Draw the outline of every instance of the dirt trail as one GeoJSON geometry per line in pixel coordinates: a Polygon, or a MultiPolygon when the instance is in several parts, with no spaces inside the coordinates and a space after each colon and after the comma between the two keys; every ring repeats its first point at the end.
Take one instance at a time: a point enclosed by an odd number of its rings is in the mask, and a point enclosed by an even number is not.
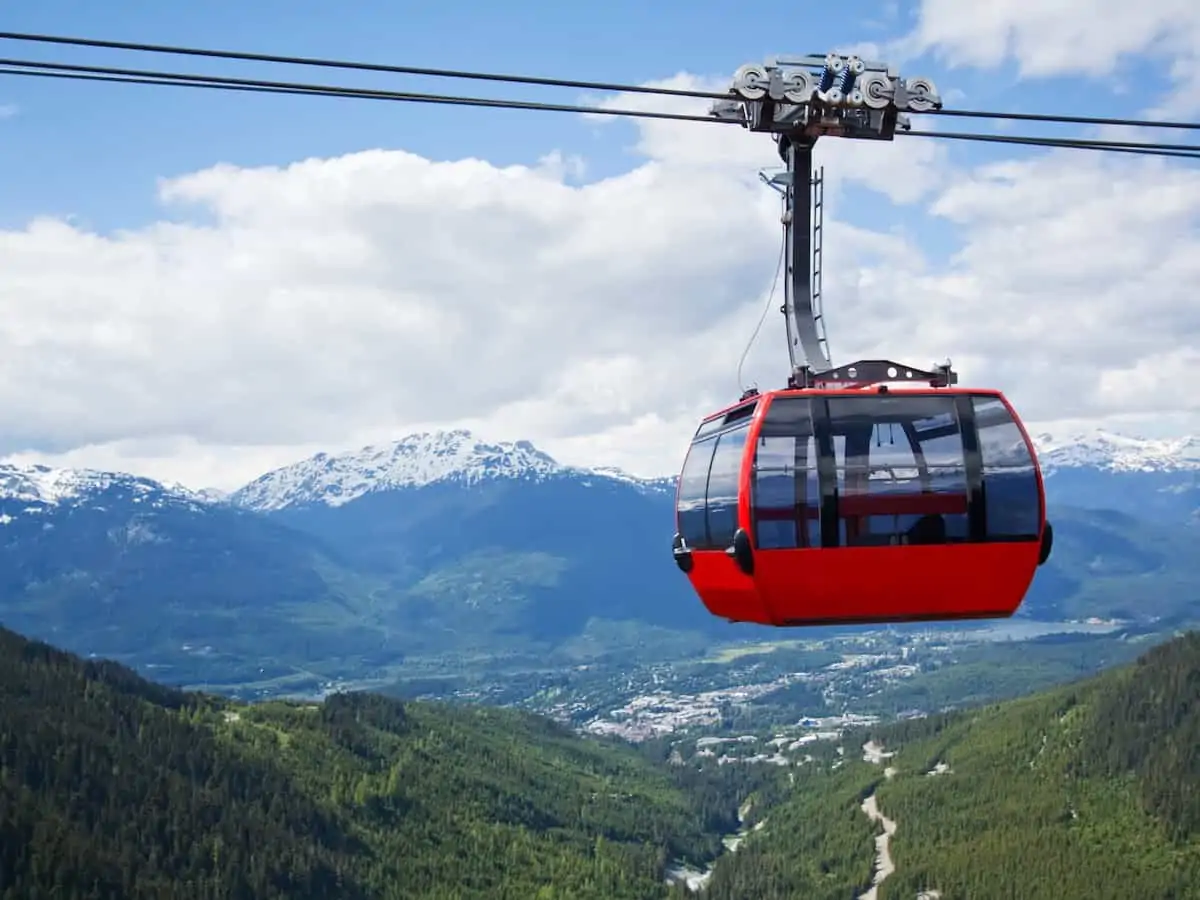
{"type": "MultiPolygon", "coordinates": [[[[867,891],[859,895],[858,900],[878,900],[878,886],[896,870],[890,852],[890,842],[897,829],[896,822],[884,816],[879,808],[876,796],[873,793],[861,803],[861,808],[871,821],[882,824],[883,832],[875,838],[876,849],[875,870],[872,885],[867,891]]],[[[863,745],[863,759],[878,766],[895,756],[894,752],[886,752],[883,747],[874,741],[870,741],[863,745]]],[[[896,769],[888,765],[884,770],[885,779],[891,779],[896,773],[896,769]]]]}
{"type": "Polygon", "coordinates": [[[867,891],[859,895],[858,900],[878,900],[878,886],[896,870],[890,852],[890,842],[897,829],[896,822],[883,815],[879,808],[875,794],[871,794],[861,805],[863,812],[874,822],[881,823],[884,832],[875,838],[876,851],[875,872],[872,885],[867,891]]]}
{"type": "MultiPolygon", "coordinates": [[[[871,821],[882,825],[883,832],[875,838],[876,851],[875,870],[872,885],[868,890],[858,896],[857,900],[878,900],[878,887],[896,870],[890,851],[891,840],[897,829],[897,823],[882,814],[875,793],[871,793],[863,802],[860,807],[871,821]]],[[[863,745],[863,759],[879,766],[896,756],[894,752],[886,752],[883,747],[873,740],[863,745]]],[[[917,900],[940,900],[942,894],[936,889],[927,889],[918,893],[917,900]]],[[[953,770],[943,762],[938,762],[926,775],[944,774],[953,770]]],[[[886,766],[884,770],[885,779],[891,780],[898,771],[894,766],[886,766]]]]}

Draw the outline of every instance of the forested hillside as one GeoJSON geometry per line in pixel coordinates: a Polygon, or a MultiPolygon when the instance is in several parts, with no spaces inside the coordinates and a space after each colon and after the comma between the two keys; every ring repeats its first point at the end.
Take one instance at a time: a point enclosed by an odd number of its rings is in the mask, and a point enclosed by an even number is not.
{"type": "Polygon", "coordinates": [[[843,754],[818,752],[796,771],[794,789],[780,804],[761,804],[750,824],[762,823],[735,855],[720,861],[706,896],[712,900],[743,898],[844,898],[870,884],[874,837],[883,832],[860,806],[869,796],[896,828],[887,848],[895,869],[881,883],[878,898],[912,898],[922,891],[938,891],[941,898],[1060,900],[1200,897],[1200,633],[1193,632],[1149,651],[1135,663],[1056,690],[988,707],[904,722],[844,737],[843,754]]]}
{"type": "Polygon", "coordinates": [[[546,720],[502,710],[445,708],[361,694],[338,695],[317,706],[279,703],[248,706],[153,685],[113,662],[89,662],[0,629],[0,894],[6,900],[183,896],[199,898],[341,897],[350,898],[644,898],[664,895],[664,867],[676,857],[702,863],[719,852],[719,832],[734,820],[741,792],[728,781],[681,789],[672,773],[654,766],[631,748],[585,740],[546,720]]]}
{"type": "Polygon", "coordinates": [[[705,869],[735,830],[741,845],[719,857],[704,894],[712,900],[850,897],[868,888],[877,869],[880,821],[867,816],[873,802],[892,828],[879,898],[1022,897],[1030,900],[1200,896],[1200,634],[1190,634],[1147,652],[1136,663],[1060,689],[994,706],[911,721],[787,747],[786,766],[729,762],[699,751],[696,736],[653,741],[640,749],[581,738],[545,719],[504,710],[407,703],[370,694],[335,695],[321,704],[273,702],[251,705],[156,686],[115,663],[86,661],[0,629],[0,899],[156,897],[183,890],[188,897],[510,898],[647,898],[686,895],[680,884],[668,891],[663,879],[676,862],[705,869]]]}

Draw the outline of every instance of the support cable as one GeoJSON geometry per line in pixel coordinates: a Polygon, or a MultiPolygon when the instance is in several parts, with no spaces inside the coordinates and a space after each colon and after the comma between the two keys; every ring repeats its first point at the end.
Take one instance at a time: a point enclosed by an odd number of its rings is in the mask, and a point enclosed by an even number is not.
{"type": "MultiPolygon", "coordinates": [[[[691,122],[703,124],[743,124],[740,120],[701,115],[579,105],[380,90],[345,86],[271,81],[151,70],[127,69],[0,58],[0,76],[31,77],[107,83],[196,88],[236,92],[334,97],[338,98],[556,112],[691,122]]],[[[896,135],[1053,148],[1080,149],[1188,159],[1200,158],[1200,145],[1132,142],[1008,135],[992,135],[920,130],[896,130],[896,135]]]]}

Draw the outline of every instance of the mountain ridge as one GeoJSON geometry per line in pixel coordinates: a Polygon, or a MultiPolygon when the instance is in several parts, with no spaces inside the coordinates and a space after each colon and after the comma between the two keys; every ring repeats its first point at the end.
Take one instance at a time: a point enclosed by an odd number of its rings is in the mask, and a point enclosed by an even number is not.
{"type": "MultiPolygon", "coordinates": [[[[566,477],[581,479],[595,478],[626,483],[641,490],[673,492],[677,474],[639,477],[614,466],[564,465],[529,440],[495,441],[462,428],[416,432],[391,441],[334,453],[324,452],[267,471],[236,489],[193,488],[178,481],[154,479],[131,472],[80,467],[53,467],[40,464],[0,463],[0,499],[24,499],[49,505],[75,499],[121,484],[145,493],[159,491],[198,503],[226,503],[267,513],[316,502],[337,508],[372,492],[421,487],[446,481],[469,485],[493,479],[534,481],[566,477]]],[[[1165,474],[1200,473],[1200,438],[1189,436],[1161,439],[1142,438],[1099,428],[1061,438],[1045,432],[1032,435],[1042,469],[1048,478],[1063,470],[1091,469],[1104,474],[1160,473],[1165,474]]]]}
{"type": "Polygon", "coordinates": [[[0,500],[19,501],[45,506],[83,502],[90,496],[116,488],[124,488],[134,495],[154,499],[156,495],[167,495],[175,499],[204,504],[214,502],[217,495],[210,489],[196,491],[179,482],[154,479],[128,472],[96,469],[87,467],[52,467],[41,464],[0,463],[0,500]]]}
{"type": "Polygon", "coordinates": [[[1049,433],[1031,434],[1043,469],[1050,473],[1061,468],[1093,468],[1108,472],[1167,472],[1200,471],[1200,438],[1189,436],[1160,439],[1152,439],[1126,435],[1100,427],[1086,432],[1076,432],[1065,438],[1059,438],[1049,433]]]}
{"type": "MultiPolygon", "coordinates": [[[[0,472],[0,621],[39,638],[56,640],[73,651],[108,655],[156,671],[182,685],[215,682],[267,690],[317,691],[343,678],[375,681],[418,659],[440,667],[456,654],[513,665],[570,665],[587,661],[692,652],[751,632],[708,615],[667,553],[674,512],[674,479],[642,479],[623,472],[561,465],[529,442],[487,443],[461,430],[433,433],[336,457],[325,453],[259,480],[256,492],[224,499],[132,475],[7,464],[0,472]]],[[[1056,526],[1055,555],[1041,571],[1017,616],[1041,621],[1110,618],[1133,622],[1197,620],[1200,579],[1187,564],[1200,547],[1200,481],[1192,471],[1103,471],[1086,467],[1059,468],[1047,477],[1050,516],[1056,526]]]]}

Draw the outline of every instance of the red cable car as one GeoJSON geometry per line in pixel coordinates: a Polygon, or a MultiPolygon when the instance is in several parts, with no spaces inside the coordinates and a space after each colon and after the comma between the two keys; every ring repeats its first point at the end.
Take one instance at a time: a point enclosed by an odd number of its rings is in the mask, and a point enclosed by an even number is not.
{"type": "Polygon", "coordinates": [[[736,405],[705,419],[696,432],[678,483],[674,557],[711,613],[731,620],[781,626],[1002,618],[1013,615],[1052,546],[1052,529],[1046,521],[1043,484],[1034,449],[1018,417],[1001,392],[940,386],[952,372],[918,372],[885,360],[853,363],[866,381],[889,368],[929,382],[929,387],[818,386],[753,394],[736,405]]]}
{"type": "MultiPolygon", "coordinates": [[[[746,100],[743,124],[752,130],[774,132],[788,173],[764,180],[784,195],[784,249],[789,263],[783,304],[792,370],[785,390],[745,392],[738,403],[704,419],[692,441],[677,484],[674,558],[711,614],[734,621],[789,626],[1003,618],[1013,615],[1052,548],[1053,531],[1046,519],[1044,487],[1033,444],[1009,402],[998,390],[960,388],[949,364],[925,371],[888,360],[865,360],[834,368],[830,363],[820,304],[822,177],[812,170],[812,147],[820,134],[890,140],[897,121],[895,110],[875,116],[835,108],[816,96],[783,115],[772,98],[746,100]],[[808,188],[807,202],[797,202],[797,185],[808,188]],[[797,345],[816,367],[798,362],[797,345]]],[[[858,67],[830,56],[820,83],[858,67]]]]}

